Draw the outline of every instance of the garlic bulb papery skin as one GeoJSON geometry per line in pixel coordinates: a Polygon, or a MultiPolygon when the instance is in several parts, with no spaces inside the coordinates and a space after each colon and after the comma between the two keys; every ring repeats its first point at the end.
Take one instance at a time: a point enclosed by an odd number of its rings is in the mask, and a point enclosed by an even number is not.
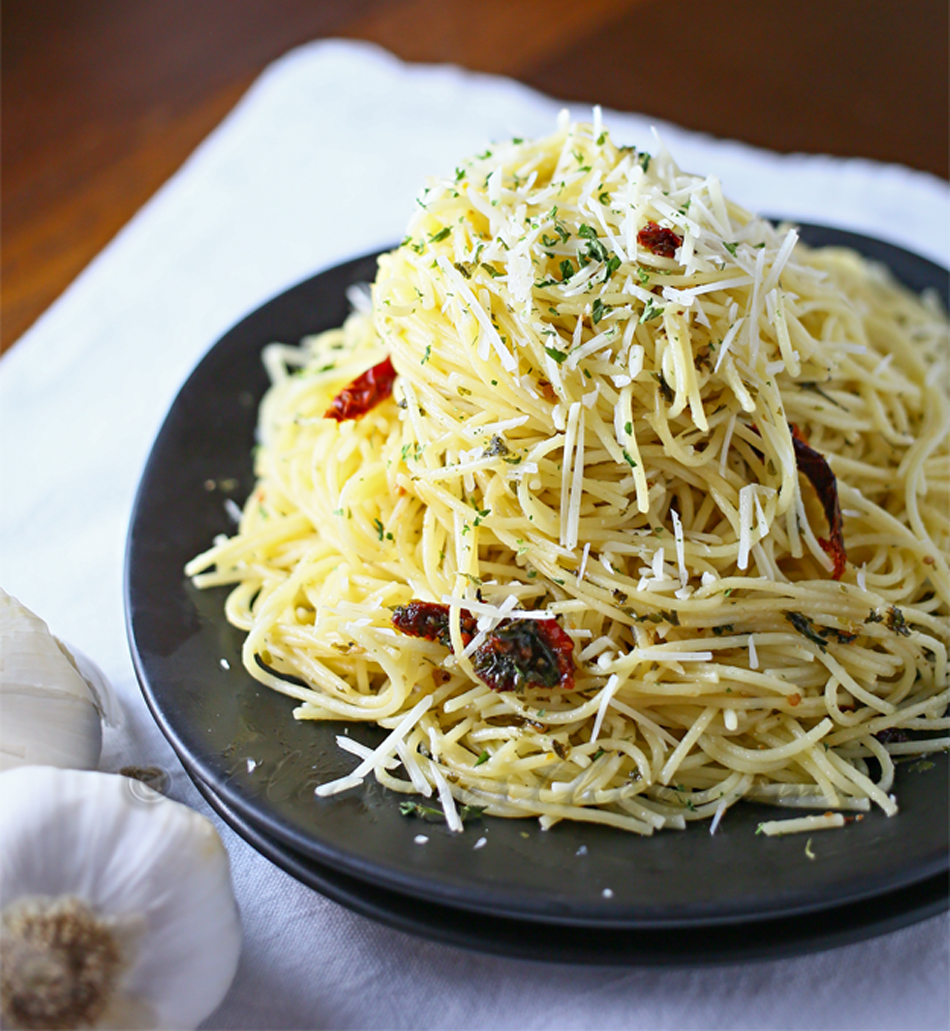
{"type": "Polygon", "coordinates": [[[0,771],[21,765],[49,765],[81,769],[95,769],[102,751],[102,717],[111,723],[118,722],[118,705],[104,676],[85,656],[74,655],[51,634],[45,622],[0,588],[0,771]]]}
{"type": "Polygon", "coordinates": [[[135,781],[116,774],[42,767],[21,767],[0,773],[0,886],[2,890],[2,932],[0,938],[3,1028],[194,1028],[220,1004],[235,974],[241,945],[241,926],[231,884],[228,856],[217,833],[207,818],[135,781]]]}

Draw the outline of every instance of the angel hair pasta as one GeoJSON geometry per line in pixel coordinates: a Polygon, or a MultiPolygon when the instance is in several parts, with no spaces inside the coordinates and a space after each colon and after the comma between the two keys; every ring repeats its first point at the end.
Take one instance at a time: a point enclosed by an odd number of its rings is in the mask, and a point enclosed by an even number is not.
{"type": "Polygon", "coordinates": [[[393,791],[437,797],[452,829],[461,829],[458,804],[486,807],[488,814],[591,821],[642,833],[721,815],[739,798],[835,813],[811,818],[823,826],[875,805],[894,815],[894,759],[948,747],[948,322],[934,298],[912,296],[879,267],[844,249],[807,249],[792,226],[775,227],[726,200],[716,177],[684,174],[663,149],[653,155],[615,144],[595,116],[595,125],[561,123],[549,138],[500,144],[426,186],[402,244],[382,257],[371,295],[342,327],[264,354],[274,384],[261,405],[255,487],[236,532],[188,564],[198,586],[232,584],[226,618],[247,633],[243,660],[252,677],[298,700],[297,719],[371,721],[390,731],[376,750],[339,737],[358,763],[352,775],[319,787],[318,795],[347,789],[371,773],[393,791]]]}

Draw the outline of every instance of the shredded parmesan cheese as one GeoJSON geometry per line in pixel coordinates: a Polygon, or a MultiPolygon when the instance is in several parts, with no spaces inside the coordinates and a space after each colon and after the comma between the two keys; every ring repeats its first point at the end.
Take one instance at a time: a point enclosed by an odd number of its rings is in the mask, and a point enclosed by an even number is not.
{"type": "Polygon", "coordinates": [[[597,108],[590,126],[559,119],[557,132],[542,140],[497,142],[421,192],[401,246],[382,256],[373,286],[348,291],[355,310],[341,328],[265,349],[263,361],[273,384],[260,408],[255,488],[242,508],[223,502],[235,529],[186,567],[198,587],[230,586],[226,617],[246,635],[242,659],[248,675],[295,700],[295,718],[376,723],[386,734],[376,749],[337,737],[351,772],[315,789],[321,797],[359,786],[369,773],[392,792],[437,798],[450,831],[462,831],[462,804],[483,806],[489,817],[533,815],[545,829],[566,818],[647,834],[706,818],[715,834],[729,807],[742,798],[833,814],[762,824],[765,835],[844,826],[843,812],[897,812],[895,757],[946,748],[950,635],[948,327],[946,317],[846,250],[809,250],[792,226],[777,227],[730,202],[716,176],[685,174],[657,139],[652,153],[614,144],[597,108]],[[913,730],[912,741],[890,740],[889,730],[913,730]]]}

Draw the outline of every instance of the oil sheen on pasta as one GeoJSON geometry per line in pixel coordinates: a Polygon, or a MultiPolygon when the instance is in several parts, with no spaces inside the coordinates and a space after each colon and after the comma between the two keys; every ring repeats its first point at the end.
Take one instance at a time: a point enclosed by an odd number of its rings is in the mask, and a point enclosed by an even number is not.
{"type": "Polygon", "coordinates": [[[346,789],[371,774],[395,791],[437,797],[451,828],[461,830],[460,805],[486,806],[488,814],[591,821],[646,834],[722,814],[740,798],[852,816],[876,806],[893,816],[894,761],[946,748],[950,482],[947,318],[933,298],[914,298],[882,269],[843,249],[809,250],[791,226],[774,227],[727,200],[716,177],[684,174],[660,145],[652,155],[615,144],[595,113],[594,125],[561,123],[549,138],[496,145],[425,186],[402,245],[381,257],[371,296],[340,328],[264,354],[274,384],[261,405],[255,487],[234,537],[219,540],[186,570],[200,586],[232,585],[226,617],[247,633],[243,660],[252,677],[298,700],[297,719],[371,721],[391,731],[375,752],[339,737],[354,756],[355,774],[317,789],[323,795],[346,789]],[[476,668],[480,648],[507,628],[552,619],[573,645],[571,678],[510,679],[511,690],[493,690],[476,668]],[[388,358],[396,372],[391,391],[354,418],[333,415],[334,400],[388,358]],[[442,609],[441,636],[405,634],[392,616],[414,601],[442,609]],[[831,482],[842,546],[835,550],[831,482]]]}

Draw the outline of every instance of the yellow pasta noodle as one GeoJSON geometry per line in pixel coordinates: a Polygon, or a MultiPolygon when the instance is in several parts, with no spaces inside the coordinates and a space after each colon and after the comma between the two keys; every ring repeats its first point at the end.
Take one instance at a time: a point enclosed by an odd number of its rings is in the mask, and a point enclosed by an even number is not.
{"type": "Polygon", "coordinates": [[[775,227],[725,199],[717,178],[684,174],[662,148],[651,156],[614,143],[596,117],[594,125],[562,123],[547,139],[500,144],[426,187],[402,245],[381,257],[371,296],[342,327],[264,354],[274,383],[261,405],[255,487],[233,537],[220,540],[186,568],[199,586],[231,584],[227,618],[247,633],[243,660],[252,677],[299,700],[297,719],[371,721],[390,731],[375,751],[341,738],[356,755],[354,775],[317,789],[327,795],[372,774],[395,791],[437,797],[452,829],[461,829],[458,804],[485,806],[490,814],[593,821],[643,833],[722,815],[739,798],[824,811],[896,810],[893,759],[947,748],[950,516],[948,322],[936,299],[914,297],[879,267],[844,249],[808,249],[791,226],[775,227]],[[481,677],[477,650],[500,627],[554,618],[573,642],[573,682],[524,681],[514,690],[493,690],[481,677]],[[397,374],[392,394],[357,419],[325,417],[340,390],[389,356],[397,374]],[[829,509],[798,457],[804,440],[836,476],[846,563],[832,545],[829,509]],[[415,600],[444,605],[449,643],[404,634],[393,624],[393,611],[415,600]]]}

